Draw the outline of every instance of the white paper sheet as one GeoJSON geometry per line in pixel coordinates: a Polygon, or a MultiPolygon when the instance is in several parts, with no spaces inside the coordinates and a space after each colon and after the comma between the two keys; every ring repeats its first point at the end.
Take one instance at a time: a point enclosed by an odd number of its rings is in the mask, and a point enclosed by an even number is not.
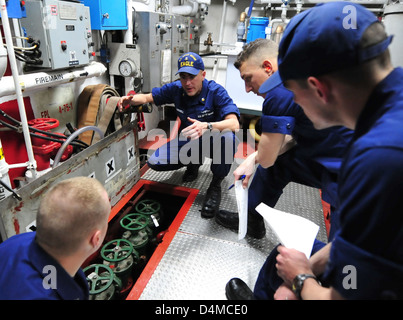
{"type": "Polygon", "coordinates": [[[247,232],[248,207],[248,189],[246,188],[244,189],[242,185],[242,180],[237,180],[235,183],[235,193],[237,201],[237,205],[239,216],[238,241],[244,238],[247,232]]]}
{"type": "Polygon", "coordinates": [[[292,248],[302,252],[309,258],[310,257],[314,241],[319,230],[319,226],[309,220],[299,216],[281,211],[270,207],[263,203],[261,203],[255,208],[263,217],[278,238],[281,244],[288,248],[292,248]]]}

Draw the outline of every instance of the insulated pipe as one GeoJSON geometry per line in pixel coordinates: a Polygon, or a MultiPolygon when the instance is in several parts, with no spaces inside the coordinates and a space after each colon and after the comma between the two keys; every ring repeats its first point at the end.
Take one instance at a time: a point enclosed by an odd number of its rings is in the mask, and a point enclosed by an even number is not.
{"type": "Polygon", "coordinates": [[[69,136],[62,145],[60,149],[58,151],[55,157],[54,162],[52,167],[55,168],[58,164],[60,161],[61,157],[64,152],[66,148],[70,143],[73,140],[82,133],[86,131],[92,130],[97,132],[102,140],[103,136],[104,138],[104,134],[101,129],[95,126],[87,126],[79,129],[69,136]]]}
{"type": "MultiPolygon", "coordinates": [[[[19,76],[18,88],[19,86],[23,92],[28,92],[36,89],[53,87],[62,84],[94,77],[102,76],[107,70],[103,64],[98,62],[91,62],[90,64],[82,68],[76,68],[72,71],[62,71],[40,72],[29,74],[19,76]]],[[[0,81],[0,96],[5,96],[14,94],[16,85],[11,76],[3,77],[0,81]]]]}
{"type": "Polygon", "coordinates": [[[221,43],[222,43],[223,39],[224,27],[225,21],[227,10],[227,0],[224,0],[223,3],[223,7],[222,12],[220,25],[219,38],[218,42],[221,43]]]}
{"type": "Polygon", "coordinates": [[[199,7],[199,3],[195,1],[189,1],[189,4],[185,5],[177,6],[173,6],[172,9],[172,13],[175,14],[183,15],[188,16],[195,16],[197,13],[199,7]]]}
{"type": "Polygon", "coordinates": [[[17,64],[14,51],[12,37],[11,32],[5,0],[0,0],[0,6],[2,22],[5,37],[7,46],[7,49],[10,66],[13,76],[15,92],[16,93],[19,110],[23,132],[28,158],[27,169],[32,172],[32,176],[36,179],[36,168],[37,166],[33,150],[28,126],[28,122],[25,110],[21,87],[19,83],[18,70],[17,64]]]}

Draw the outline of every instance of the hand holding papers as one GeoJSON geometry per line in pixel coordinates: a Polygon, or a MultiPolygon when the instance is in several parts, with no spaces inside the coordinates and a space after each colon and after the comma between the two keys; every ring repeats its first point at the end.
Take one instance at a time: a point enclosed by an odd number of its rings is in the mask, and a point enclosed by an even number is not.
{"type": "Polygon", "coordinates": [[[281,244],[288,248],[292,248],[304,253],[309,260],[315,238],[320,227],[309,220],[299,216],[274,209],[261,202],[256,208],[256,209],[268,223],[273,231],[281,242],[281,244]]]}

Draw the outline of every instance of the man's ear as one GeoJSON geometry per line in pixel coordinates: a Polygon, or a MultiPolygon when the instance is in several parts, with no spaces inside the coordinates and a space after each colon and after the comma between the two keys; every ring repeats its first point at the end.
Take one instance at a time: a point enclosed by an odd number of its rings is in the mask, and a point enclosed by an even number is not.
{"type": "Polygon", "coordinates": [[[318,78],[312,76],[307,78],[308,86],[312,89],[313,89],[319,99],[321,99],[325,102],[329,102],[329,98],[330,90],[329,83],[323,80],[319,80],[318,78]]]}
{"type": "Polygon", "coordinates": [[[91,246],[96,249],[98,249],[102,243],[103,239],[102,238],[101,230],[96,230],[92,235],[90,238],[90,246],[91,246]]]}
{"type": "Polygon", "coordinates": [[[262,66],[266,73],[268,73],[270,75],[274,72],[273,69],[272,63],[268,60],[264,60],[262,64],[262,66]]]}

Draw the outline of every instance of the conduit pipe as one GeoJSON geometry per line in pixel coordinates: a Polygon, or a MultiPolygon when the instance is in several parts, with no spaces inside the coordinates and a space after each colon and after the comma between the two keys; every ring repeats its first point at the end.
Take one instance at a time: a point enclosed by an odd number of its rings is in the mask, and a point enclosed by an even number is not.
{"type": "MultiPolygon", "coordinates": [[[[76,68],[72,71],[62,71],[64,70],[45,72],[39,72],[31,74],[22,75],[18,77],[18,87],[20,87],[21,91],[25,93],[36,89],[54,87],[62,84],[94,77],[102,76],[107,70],[103,64],[98,62],[91,62],[90,64],[82,68],[76,68]]],[[[0,80],[0,96],[5,96],[14,94],[16,91],[16,87],[15,80],[10,76],[4,77],[0,80]]]]}
{"type": "MultiPolygon", "coordinates": [[[[220,44],[222,43],[223,39],[224,26],[227,10],[227,0],[224,0],[223,3],[223,7],[222,11],[220,27],[219,34],[219,44],[220,44]]],[[[217,58],[214,62],[214,64],[212,74],[212,79],[216,81],[217,81],[218,65],[218,61],[217,58]]],[[[217,51],[220,46],[220,45],[219,45],[217,48],[217,51]]]]}
{"type": "Polygon", "coordinates": [[[19,81],[18,69],[14,51],[12,37],[11,32],[5,0],[0,0],[1,18],[5,37],[7,46],[7,49],[10,66],[12,72],[15,92],[17,99],[22,127],[27,153],[28,155],[27,170],[31,172],[33,177],[36,178],[37,174],[36,169],[37,165],[35,160],[28,126],[28,122],[21,88],[19,81]]]}

